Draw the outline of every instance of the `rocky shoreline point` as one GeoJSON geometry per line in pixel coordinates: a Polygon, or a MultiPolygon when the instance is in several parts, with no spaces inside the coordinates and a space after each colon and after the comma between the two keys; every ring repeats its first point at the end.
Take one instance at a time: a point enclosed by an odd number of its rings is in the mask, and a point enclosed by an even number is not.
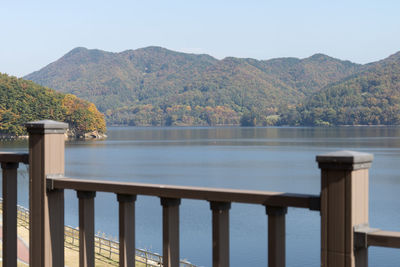
{"type": "Polygon", "coordinates": [[[66,139],[105,139],[108,137],[105,133],[101,133],[97,131],[88,132],[84,133],[80,133],[73,130],[68,129],[66,133],[65,134],[66,139]]]}
{"type": "MultiPolygon", "coordinates": [[[[105,133],[101,133],[97,131],[95,131],[84,133],[77,133],[73,131],[69,130],[65,133],[65,139],[81,139],[88,140],[93,139],[102,140],[107,138],[108,137],[105,133]]],[[[13,135],[4,134],[0,134],[0,140],[8,140],[23,139],[27,139],[30,137],[27,135],[23,135],[19,136],[13,135]]]]}

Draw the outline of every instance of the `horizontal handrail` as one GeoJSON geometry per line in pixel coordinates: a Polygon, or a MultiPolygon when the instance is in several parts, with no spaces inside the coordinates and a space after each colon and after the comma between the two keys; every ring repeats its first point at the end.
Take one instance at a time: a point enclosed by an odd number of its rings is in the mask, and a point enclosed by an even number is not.
{"type": "Polygon", "coordinates": [[[29,164],[29,153],[24,153],[6,152],[0,152],[0,162],[3,163],[20,163],[29,164]]]}
{"type": "Polygon", "coordinates": [[[374,228],[364,227],[357,227],[354,229],[355,241],[355,247],[363,247],[374,246],[381,247],[396,248],[400,248],[400,232],[386,231],[374,228]]]}
{"type": "Polygon", "coordinates": [[[367,234],[367,242],[369,246],[377,246],[395,248],[400,248],[400,232],[385,231],[379,230],[380,231],[372,232],[367,234]]]}
{"type": "Polygon", "coordinates": [[[77,179],[55,176],[47,176],[47,183],[48,189],[70,189],[80,191],[86,191],[107,192],[119,194],[136,195],[142,195],[155,196],[165,198],[181,198],[223,202],[234,202],[252,204],[260,204],[270,206],[305,208],[313,210],[320,210],[320,198],[318,195],[306,194],[297,194],[277,192],[250,190],[243,190],[199,187],[152,184],[140,183],[118,182],[95,180],[89,180],[77,179]]]}

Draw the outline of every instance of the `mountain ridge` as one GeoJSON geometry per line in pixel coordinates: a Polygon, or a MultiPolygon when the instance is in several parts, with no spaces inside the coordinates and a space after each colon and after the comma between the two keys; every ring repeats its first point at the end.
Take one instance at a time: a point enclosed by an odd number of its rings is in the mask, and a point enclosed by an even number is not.
{"type": "MultiPolygon", "coordinates": [[[[257,125],[276,125],[280,110],[300,105],[310,97],[329,85],[337,83],[365,71],[379,62],[362,65],[346,60],[341,60],[319,53],[303,59],[291,57],[260,60],[249,58],[226,57],[220,60],[206,54],[194,54],[179,52],[156,46],[151,46],[134,50],[127,50],[117,53],[79,47],[73,49],[56,61],[35,72],[28,75],[24,78],[66,93],[71,93],[95,103],[99,110],[105,113],[108,123],[115,124],[144,125],[203,125],[240,124],[243,117],[258,118],[252,121],[257,125]]],[[[390,61],[397,62],[395,53],[391,59],[385,60],[385,64],[390,61]]]]}
{"type": "Polygon", "coordinates": [[[323,88],[306,99],[298,106],[282,112],[283,116],[281,123],[291,125],[324,126],[333,125],[400,125],[400,51],[382,60],[364,65],[363,70],[358,73],[351,75],[340,81],[331,84],[323,88]]]}

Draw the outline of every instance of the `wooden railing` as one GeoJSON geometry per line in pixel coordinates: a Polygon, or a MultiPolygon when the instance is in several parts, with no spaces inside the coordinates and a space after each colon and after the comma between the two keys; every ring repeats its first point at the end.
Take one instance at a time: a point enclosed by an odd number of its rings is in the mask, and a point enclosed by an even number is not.
{"type": "MultiPolygon", "coordinates": [[[[375,230],[368,227],[368,171],[373,158],[371,154],[343,151],[317,156],[317,161],[321,170],[321,195],[295,194],[275,192],[225,189],[115,182],[74,179],[64,177],[64,134],[67,124],[50,121],[40,121],[26,124],[29,135],[30,215],[30,266],[36,267],[49,266],[64,266],[64,189],[76,190],[79,201],[79,258],[80,266],[94,266],[94,199],[97,192],[115,193],[119,206],[119,266],[135,266],[135,203],[137,194],[159,197],[163,210],[163,266],[179,267],[179,207],[181,199],[193,199],[209,202],[212,215],[212,259],[214,267],[222,267],[229,266],[229,212],[231,203],[246,203],[265,206],[268,217],[268,266],[285,266],[285,218],[288,207],[304,208],[321,212],[321,266],[335,267],[339,266],[368,266],[368,246],[400,247],[400,233],[375,230]]],[[[8,154],[0,153],[3,171],[3,195],[4,201],[3,226],[3,255],[7,255],[3,260],[4,266],[16,266],[16,171],[19,162],[28,163],[28,154],[8,154]]]]}
{"type": "MultiPolygon", "coordinates": [[[[119,242],[109,237],[105,234],[98,231],[94,238],[95,247],[95,251],[97,258],[103,259],[104,258],[110,260],[113,264],[119,256],[119,242]]],[[[147,250],[136,248],[135,254],[137,255],[135,259],[136,263],[142,263],[143,266],[150,267],[157,267],[162,266],[162,256],[156,253],[147,250]]],[[[77,246],[79,246],[79,229],[71,227],[72,226],[65,225],[64,230],[64,239],[65,245],[72,245],[72,248],[76,249],[77,246]]],[[[17,205],[17,225],[29,230],[29,210],[22,206],[17,205]]],[[[180,260],[180,267],[197,267],[186,260],[180,260]]],[[[3,211],[3,200],[4,199],[0,198],[0,210],[3,211]]]]}
{"type": "MultiPolygon", "coordinates": [[[[279,253],[275,252],[278,246],[284,246],[285,232],[284,224],[286,211],[286,207],[308,208],[315,210],[319,210],[319,196],[300,194],[291,194],[275,192],[206,188],[136,183],[125,183],[64,178],[60,178],[56,176],[47,176],[47,182],[48,190],[56,190],[71,189],[77,191],[80,204],[80,218],[86,218],[89,223],[80,220],[79,228],[93,232],[93,207],[90,207],[90,218],[82,216],[87,213],[82,202],[88,199],[92,202],[95,196],[94,192],[107,192],[116,194],[120,207],[120,229],[126,227],[133,231],[134,219],[134,206],[127,210],[122,207],[128,202],[133,205],[137,194],[160,197],[163,208],[163,244],[164,266],[178,266],[179,256],[179,209],[180,199],[193,199],[209,201],[212,212],[213,238],[213,262],[218,265],[225,261],[224,267],[229,264],[229,210],[231,202],[254,204],[260,204],[266,206],[268,217],[270,247],[269,256],[270,261],[282,263],[285,259],[284,250],[279,253]],[[132,219],[126,226],[121,224],[126,216],[132,219]],[[82,198],[82,194],[90,197],[82,198]],[[169,263],[165,263],[166,255],[169,263]]],[[[81,255],[87,260],[92,254],[92,247],[89,255],[81,255]]],[[[120,240],[126,240],[125,236],[120,233],[120,240]]],[[[92,234],[88,238],[92,239],[92,234]]]]}
{"type": "Polygon", "coordinates": [[[0,152],[0,160],[2,171],[3,209],[3,241],[2,239],[3,247],[3,266],[17,266],[17,171],[20,163],[28,164],[29,160],[28,153],[12,153],[0,152]]]}

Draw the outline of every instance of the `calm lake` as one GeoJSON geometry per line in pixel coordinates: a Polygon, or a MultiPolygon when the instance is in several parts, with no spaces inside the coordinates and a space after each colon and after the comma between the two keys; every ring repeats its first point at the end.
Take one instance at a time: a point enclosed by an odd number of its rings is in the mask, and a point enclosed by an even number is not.
{"type": "MultiPolygon", "coordinates": [[[[349,127],[327,128],[152,128],[110,127],[109,138],[103,141],[71,141],[66,144],[66,175],[78,178],[183,185],[232,188],[319,194],[320,190],[320,171],[315,160],[316,155],[337,150],[353,150],[375,154],[370,174],[370,226],[388,230],[400,231],[400,127],[349,127]]],[[[231,266],[267,266],[267,218],[264,206],[233,204],[230,213],[230,236],[231,266]]],[[[211,214],[209,203],[205,201],[182,200],[180,218],[181,258],[185,258],[194,264],[202,266],[211,266],[211,214]]],[[[287,216],[287,266],[320,266],[320,217],[318,212],[301,209],[289,208],[287,216]]],[[[161,213],[160,199],[138,196],[136,204],[136,247],[162,253],[161,213]]],[[[96,230],[117,237],[117,203],[115,195],[98,193],[95,202],[96,230]]],[[[398,266],[400,261],[400,251],[393,249],[369,248],[370,266],[398,266]]],[[[66,191],[66,224],[76,227],[78,223],[77,216],[78,203],[75,192],[66,191]]],[[[27,168],[22,165],[18,201],[23,206],[28,206],[28,185],[27,168]]],[[[27,150],[27,141],[0,142],[0,151],[27,150]]]]}

